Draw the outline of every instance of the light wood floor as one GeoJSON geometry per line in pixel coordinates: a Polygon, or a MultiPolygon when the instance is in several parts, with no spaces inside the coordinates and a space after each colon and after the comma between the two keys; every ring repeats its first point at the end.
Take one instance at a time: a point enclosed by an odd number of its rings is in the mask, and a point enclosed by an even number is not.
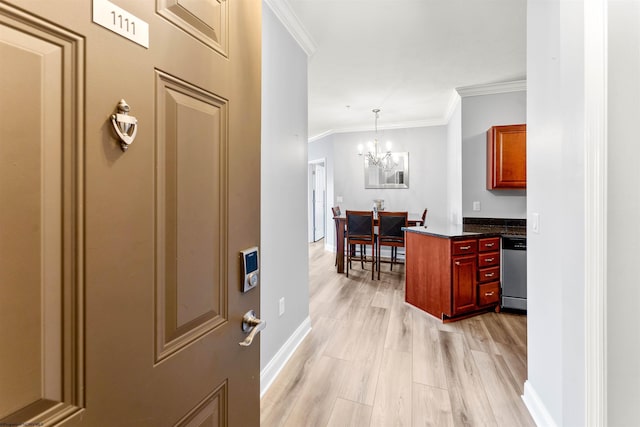
{"type": "Polygon", "coordinates": [[[489,313],[456,322],[445,324],[404,302],[404,268],[400,267],[389,273],[389,264],[382,265],[381,280],[372,281],[370,270],[364,271],[354,262],[349,278],[335,272],[334,254],[323,251],[324,241],[310,245],[310,315],[313,328],[261,401],[261,426],[384,426],[535,426],[521,399],[526,373],[526,316],[517,314],[489,313]]]}

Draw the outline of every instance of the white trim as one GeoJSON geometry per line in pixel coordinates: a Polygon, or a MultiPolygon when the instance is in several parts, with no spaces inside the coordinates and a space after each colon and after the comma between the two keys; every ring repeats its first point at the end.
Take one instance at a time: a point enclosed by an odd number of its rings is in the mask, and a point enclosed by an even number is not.
{"type": "Polygon", "coordinates": [[[317,49],[317,45],[309,33],[295,13],[287,0],[264,0],[264,3],[268,5],[273,12],[307,55],[309,57],[313,56],[313,55],[317,49]]]}
{"type": "Polygon", "coordinates": [[[324,235],[322,238],[327,241],[328,230],[332,229],[328,224],[330,216],[328,212],[330,208],[326,199],[327,189],[327,168],[326,157],[321,158],[308,161],[308,169],[307,173],[308,185],[308,224],[307,229],[308,239],[308,243],[313,243],[315,236],[313,232],[314,225],[313,222],[313,213],[314,209],[312,196],[314,188],[314,182],[312,182],[312,176],[311,174],[312,170],[311,165],[318,165],[322,164],[325,169],[324,196],[325,197],[324,204],[324,235]]]}
{"type": "Polygon", "coordinates": [[[327,130],[327,131],[309,138],[308,139],[308,143],[313,142],[334,134],[335,132],[332,130],[327,130]]]}
{"type": "Polygon", "coordinates": [[[310,317],[307,317],[294,332],[260,373],[260,397],[262,398],[279,374],[295,351],[312,329],[310,317]]]}
{"type": "Polygon", "coordinates": [[[456,90],[461,97],[496,94],[513,92],[526,91],[527,87],[526,84],[526,80],[517,80],[519,81],[506,82],[489,84],[460,87],[456,88],[456,90]]]}
{"type": "Polygon", "coordinates": [[[446,109],[444,119],[445,124],[449,124],[453,115],[461,101],[461,97],[457,90],[453,90],[450,98],[449,103],[446,109]]]}
{"type": "Polygon", "coordinates": [[[607,359],[606,355],[607,305],[607,125],[607,0],[591,0],[584,2],[585,119],[585,184],[584,193],[585,227],[584,231],[585,241],[585,311],[584,315],[585,335],[585,415],[586,425],[607,426],[607,359]]]}
{"type": "MultiPolygon", "coordinates": [[[[455,102],[451,111],[447,111],[448,116],[440,118],[406,122],[402,122],[387,124],[382,126],[378,125],[378,130],[400,129],[435,126],[442,126],[447,124],[451,114],[455,108],[455,102]]],[[[334,134],[356,132],[373,131],[372,127],[368,125],[336,129],[331,129],[317,135],[308,138],[308,143],[313,142],[334,134]]]]}
{"type": "Polygon", "coordinates": [[[544,427],[557,427],[557,425],[546,408],[543,402],[529,381],[527,380],[524,385],[524,394],[522,398],[533,419],[537,426],[544,427]]]}

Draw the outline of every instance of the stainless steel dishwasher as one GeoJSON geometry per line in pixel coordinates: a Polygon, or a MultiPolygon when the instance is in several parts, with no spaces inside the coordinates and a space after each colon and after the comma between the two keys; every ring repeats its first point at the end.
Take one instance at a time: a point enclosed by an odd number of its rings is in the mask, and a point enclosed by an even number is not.
{"type": "Polygon", "coordinates": [[[520,236],[502,236],[502,289],[501,306],[505,308],[521,310],[527,311],[527,259],[526,254],[527,242],[526,237],[520,236]]]}

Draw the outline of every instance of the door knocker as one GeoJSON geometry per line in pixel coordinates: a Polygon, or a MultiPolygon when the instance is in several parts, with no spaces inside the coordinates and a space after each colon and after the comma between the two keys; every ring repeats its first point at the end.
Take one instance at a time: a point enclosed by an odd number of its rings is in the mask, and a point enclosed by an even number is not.
{"type": "Polygon", "coordinates": [[[114,129],[119,138],[122,151],[127,151],[128,147],[132,144],[136,136],[137,130],[137,119],[134,117],[129,115],[130,108],[123,98],[121,99],[117,106],[117,113],[111,116],[111,120],[114,129]]]}

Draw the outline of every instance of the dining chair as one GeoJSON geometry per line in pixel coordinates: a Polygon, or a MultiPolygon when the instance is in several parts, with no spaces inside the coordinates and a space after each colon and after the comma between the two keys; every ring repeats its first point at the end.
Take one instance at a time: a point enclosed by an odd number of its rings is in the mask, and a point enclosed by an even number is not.
{"type": "MultiPolygon", "coordinates": [[[[371,245],[372,281],[374,278],[374,274],[376,266],[376,255],[375,251],[376,245],[376,239],[374,229],[374,219],[372,211],[356,211],[346,210],[346,219],[347,247],[352,248],[356,245],[360,245],[360,256],[361,268],[364,268],[364,263],[367,262],[366,247],[371,245]]],[[[348,278],[352,258],[356,257],[355,250],[347,250],[346,275],[348,278]]]]}
{"type": "Polygon", "coordinates": [[[339,206],[335,206],[331,208],[332,210],[335,226],[336,232],[335,236],[336,248],[336,257],[334,265],[337,265],[338,261],[338,252],[337,248],[339,235],[339,228],[340,222],[338,218],[341,214],[341,210],[339,206]]]}
{"type": "Polygon", "coordinates": [[[422,214],[421,220],[421,224],[423,227],[426,226],[426,221],[427,213],[428,209],[426,208],[425,208],[422,214]]]}
{"type": "Polygon", "coordinates": [[[381,258],[380,254],[382,246],[390,247],[391,251],[390,263],[391,265],[390,270],[392,271],[394,263],[397,263],[397,248],[405,246],[405,236],[402,228],[408,226],[408,212],[395,212],[379,211],[378,216],[377,256],[378,279],[380,279],[380,270],[381,258]]]}

